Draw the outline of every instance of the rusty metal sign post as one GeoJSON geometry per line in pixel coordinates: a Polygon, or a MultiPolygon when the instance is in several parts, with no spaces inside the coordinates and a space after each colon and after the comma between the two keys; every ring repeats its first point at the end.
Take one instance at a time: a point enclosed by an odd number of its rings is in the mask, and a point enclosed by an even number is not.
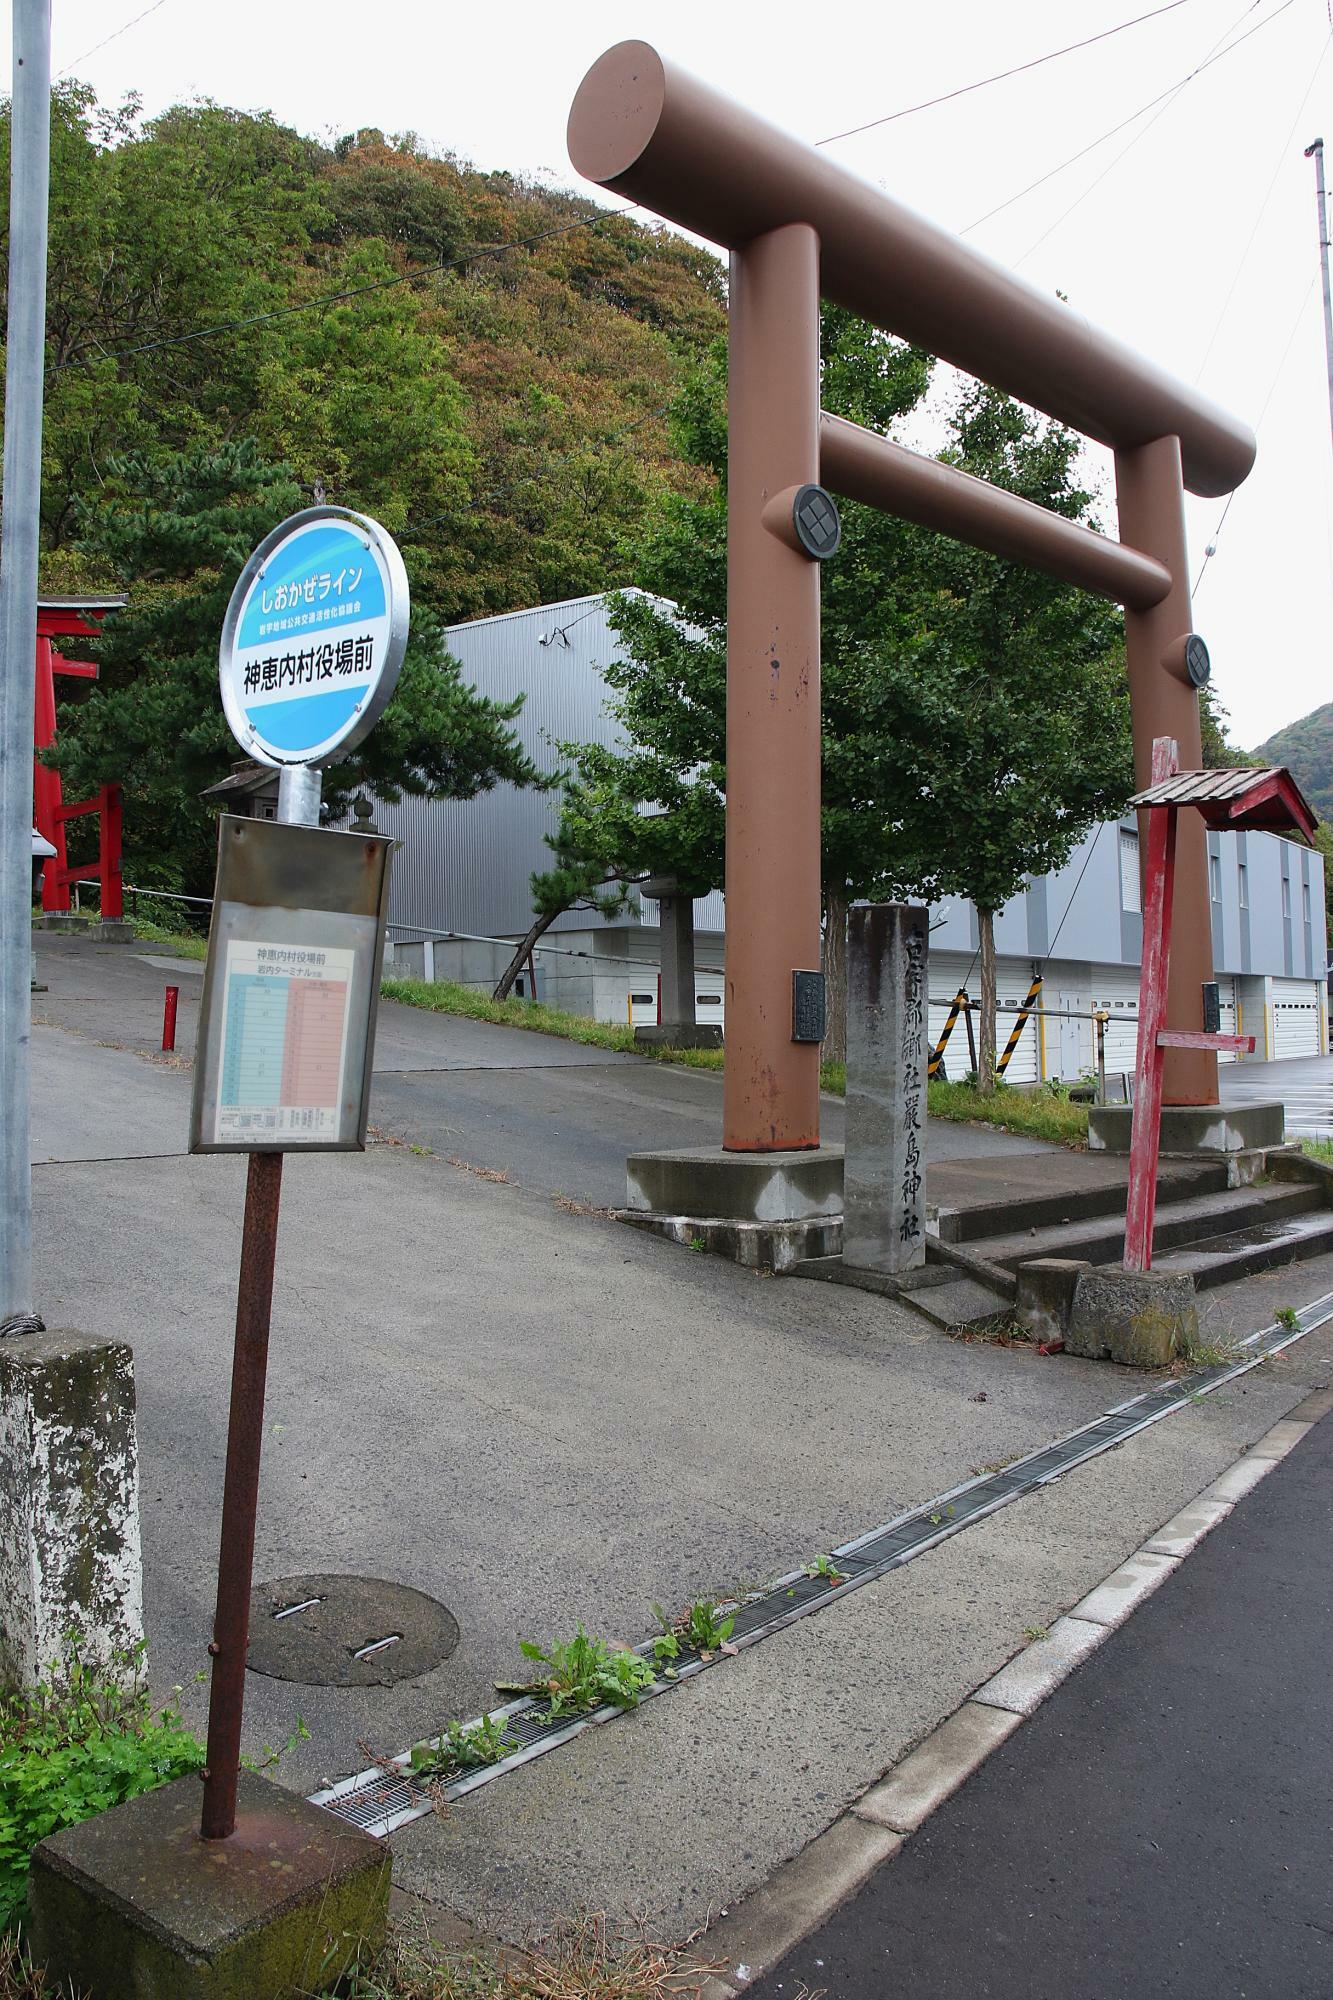
{"type": "Polygon", "coordinates": [[[336,508],[297,515],[268,535],[241,572],[228,609],[220,649],[220,687],[229,724],[247,754],[280,770],[278,821],[221,818],[217,878],[199,1024],[190,1133],[190,1151],[248,1153],[219,1555],[201,1836],[219,1842],[235,1832],[267,1369],[284,1152],[364,1149],[387,904],[391,840],[318,827],[321,766],[361,741],[389,699],[405,652],[409,612],[407,583],[398,551],[379,524],[336,508]]]}

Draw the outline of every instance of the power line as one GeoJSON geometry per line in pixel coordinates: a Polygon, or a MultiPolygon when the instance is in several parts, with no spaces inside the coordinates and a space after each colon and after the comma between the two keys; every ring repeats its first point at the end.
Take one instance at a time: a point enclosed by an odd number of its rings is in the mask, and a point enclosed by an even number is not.
{"type": "MultiPolygon", "coordinates": [[[[1102,145],[1179,91],[1201,73],[1223,59],[1251,37],[1269,25],[1293,4],[1293,0],[1282,0],[1274,12],[1234,41],[1206,58],[1187,74],[1097,138],[969,224],[959,234],[968,235],[1102,145]]],[[[1245,9],[1233,27],[1262,1],[1252,0],[1252,5],[1245,9]]]]}
{"type": "Polygon", "coordinates": [[[1305,91],[1287,133],[1282,142],[1271,178],[1242,251],[1208,343],[1194,379],[1196,383],[1201,379],[1216,342],[1275,188],[1289,148],[1333,39],[1333,30],[1325,39],[1305,91]]]}
{"type": "MultiPolygon", "coordinates": [[[[1261,427],[1279,383],[1291,349],[1315,286],[1318,274],[1314,274],[1310,279],[1293,322],[1254,426],[1256,435],[1261,427]]],[[[1191,591],[1191,602],[1197,593],[1209,564],[1216,552],[1216,544],[1238,492],[1237,486],[1228,497],[1208,545],[1191,591]]]]}
{"type": "Polygon", "coordinates": [[[123,24],[92,47],[86,50],[59,73],[59,80],[67,76],[82,63],[152,14],[165,4],[167,0],[152,0],[152,4],[123,24]]]}
{"type": "MultiPolygon", "coordinates": [[[[641,204],[632,203],[591,218],[582,217],[519,239],[473,246],[463,253],[413,271],[374,281],[180,335],[165,336],[127,347],[106,349],[98,343],[97,359],[121,360],[169,347],[180,347],[391,288],[412,284],[452,269],[461,268],[486,256],[498,256],[534,245],[581,228],[596,230],[611,220],[629,214],[641,204]]],[[[49,375],[87,363],[83,355],[74,355],[48,369],[49,375]]]]}
{"type": "MultiPolygon", "coordinates": [[[[1177,100],[1197,72],[1192,73],[1169,92],[1150,120],[1135,133],[1084,189],[1027,248],[1016,261],[1013,268],[1019,269],[1027,260],[1102,183],[1114,169],[1160,120],[1177,100]]],[[[1250,4],[1230,27],[1212,43],[1205,58],[1207,63],[1259,0],[1250,0],[1250,4]]]]}
{"type": "Polygon", "coordinates": [[[819,146],[833,144],[982,89],[1113,37],[1129,29],[1173,11],[1189,0],[1168,0],[1168,4],[1077,42],[1062,47],[998,73],[989,76],[815,142],[819,146]]]}

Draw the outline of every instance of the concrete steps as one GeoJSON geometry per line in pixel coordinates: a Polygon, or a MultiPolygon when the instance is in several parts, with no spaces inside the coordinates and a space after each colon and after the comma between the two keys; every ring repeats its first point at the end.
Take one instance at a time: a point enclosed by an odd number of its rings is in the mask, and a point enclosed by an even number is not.
{"type": "MultiPolygon", "coordinates": [[[[1269,1230],[1316,1211],[1333,1218],[1318,1187],[1298,1184],[1252,1186],[1174,1199],[1159,1192],[1154,1233],[1154,1264],[1167,1252],[1219,1238],[1235,1239],[1245,1232],[1269,1230]]],[[[1120,1191],[1119,1212],[1040,1228],[970,1239],[966,1249],[991,1264],[1016,1273],[1020,1265],[1038,1257],[1057,1257],[1104,1264],[1120,1261],[1124,1250],[1124,1190],[1120,1191]]]]}
{"type": "MultiPolygon", "coordinates": [[[[988,1201],[938,1212],[939,1234],[927,1238],[927,1266],[896,1279],[848,1268],[837,1255],[806,1259],[792,1273],[897,1296],[931,1322],[950,1331],[998,1325],[1013,1318],[1020,1270],[1036,1260],[1056,1259],[1102,1267],[1123,1259],[1126,1182],[1118,1180],[1020,1199],[988,1201]]],[[[1247,1185],[1229,1186],[1226,1162],[1167,1161],[1159,1174],[1153,1261],[1155,1271],[1191,1275],[1198,1290],[1214,1288],[1272,1267],[1333,1252],[1333,1178],[1290,1148],[1250,1162],[1265,1169],[1247,1185]]]]}

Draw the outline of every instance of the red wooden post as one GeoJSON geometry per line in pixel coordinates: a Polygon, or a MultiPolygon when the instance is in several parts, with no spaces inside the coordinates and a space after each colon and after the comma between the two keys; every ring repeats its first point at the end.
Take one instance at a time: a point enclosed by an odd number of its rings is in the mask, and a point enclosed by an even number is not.
{"type": "Polygon", "coordinates": [[[165,988],[163,1027],[161,1047],[163,1052],[174,1052],[179,988],[170,985],[165,988]]]}
{"type": "MultiPolygon", "coordinates": [[[[63,875],[67,865],[66,833],[60,811],[62,804],[61,775],[34,757],[34,818],[39,830],[56,850],[44,866],[42,880],[42,909],[48,912],[69,910],[70,904],[69,886],[63,875]]],[[[37,637],[35,659],[36,681],[34,720],[34,751],[43,750],[53,742],[56,732],[53,649],[49,638],[37,637]]]]}
{"type": "MultiPolygon", "coordinates": [[[[1174,806],[1148,809],[1148,843],[1144,877],[1143,937],[1135,1093],[1132,1122],[1124,1263],[1127,1270],[1146,1273],[1151,1267],[1160,1131],[1164,1050],[1160,1035],[1165,1023],[1170,953],[1177,814],[1174,806]]],[[[1178,771],[1177,747],[1171,738],[1156,738],[1152,749],[1152,783],[1160,782],[1178,771]]]]}

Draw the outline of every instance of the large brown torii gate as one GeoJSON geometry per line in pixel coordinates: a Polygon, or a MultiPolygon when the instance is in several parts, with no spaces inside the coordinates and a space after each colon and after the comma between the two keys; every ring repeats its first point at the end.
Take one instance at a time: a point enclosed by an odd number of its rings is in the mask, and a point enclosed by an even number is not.
{"type": "MultiPolygon", "coordinates": [[[[730,250],[727,751],[727,1044],[723,1147],[734,1152],[777,1152],[818,1146],[819,1045],[793,1040],[793,971],[820,964],[820,681],[818,568],[793,524],[796,495],[821,481],[829,488],[1057,576],[1124,605],[1136,778],[1149,783],[1153,738],[1174,737],[1183,769],[1202,765],[1198,695],[1184,658],[1191,611],[1182,494],[1223,495],[1248,475],[1256,447],[1251,431],[1055,300],[664,59],[648,44],[630,40],[604,53],[582,82],[569,115],[568,150],[578,172],[730,250]],[[819,410],[820,294],[1114,449],[1121,542],[1117,542],[819,410]]],[[[1213,976],[1205,827],[1196,814],[1182,824],[1176,865],[1179,925],[1170,973],[1169,1016],[1183,1028],[1203,1027],[1202,985],[1213,976]]],[[[1176,1048],[1167,1056],[1164,1102],[1195,1105],[1217,1101],[1216,1054],[1176,1048]]]]}

